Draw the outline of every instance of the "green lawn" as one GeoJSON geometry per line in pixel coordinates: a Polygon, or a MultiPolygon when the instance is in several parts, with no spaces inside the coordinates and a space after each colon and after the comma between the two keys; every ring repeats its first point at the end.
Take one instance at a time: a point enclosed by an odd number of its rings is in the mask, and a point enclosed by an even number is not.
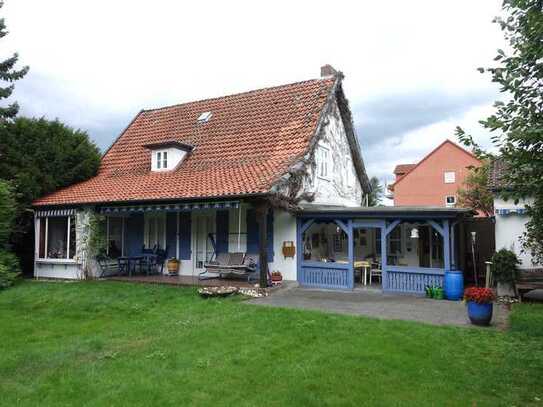
{"type": "Polygon", "coordinates": [[[202,300],[189,288],[97,282],[85,283],[52,283],[26,282],[0,293],[0,402],[7,406],[24,405],[240,405],[244,406],[295,405],[309,406],[336,405],[408,405],[511,406],[542,405],[543,393],[543,306],[517,305],[514,310],[511,331],[505,333],[490,329],[439,327],[410,322],[390,321],[252,306],[238,299],[202,300]]]}

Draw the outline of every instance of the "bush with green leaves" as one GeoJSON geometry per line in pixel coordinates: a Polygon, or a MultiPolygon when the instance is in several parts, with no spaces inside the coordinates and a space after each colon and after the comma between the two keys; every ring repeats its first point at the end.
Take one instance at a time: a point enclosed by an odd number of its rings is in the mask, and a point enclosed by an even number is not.
{"type": "Polygon", "coordinates": [[[19,262],[16,256],[12,253],[0,249],[0,290],[7,288],[14,284],[18,278],[20,274],[20,267],[19,262]]]}
{"type": "Polygon", "coordinates": [[[16,208],[11,185],[7,182],[0,179],[0,249],[4,248],[8,242],[15,218],[16,208]]]}
{"type": "Polygon", "coordinates": [[[513,251],[503,248],[497,252],[493,255],[492,260],[491,270],[496,281],[500,283],[513,283],[516,279],[518,275],[518,267],[521,263],[517,256],[513,251]]]}

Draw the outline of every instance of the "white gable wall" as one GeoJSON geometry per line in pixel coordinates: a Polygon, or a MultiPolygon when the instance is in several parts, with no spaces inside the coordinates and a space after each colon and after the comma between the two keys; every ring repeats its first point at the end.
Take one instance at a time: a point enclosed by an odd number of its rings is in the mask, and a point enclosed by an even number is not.
{"type": "Polygon", "coordinates": [[[362,206],[363,196],[362,188],[357,177],[345,128],[336,102],[334,101],[333,107],[325,120],[324,135],[319,141],[315,151],[314,164],[308,168],[308,174],[304,180],[302,193],[314,193],[314,199],[311,203],[315,204],[349,206],[362,206]],[[322,176],[322,165],[327,167],[326,175],[322,176]]]}
{"type": "MultiPolygon", "coordinates": [[[[525,230],[525,226],[529,218],[525,215],[521,215],[517,213],[511,213],[507,215],[496,214],[495,219],[495,227],[496,251],[505,248],[511,250],[516,253],[521,262],[520,268],[527,269],[537,266],[532,261],[532,256],[528,253],[523,253],[520,239],[525,230]]],[[[525,208],[526,200],[515,205],[512,200],[508,201],[495,197],[494,202],[495,210],[503,209],[516,210],[525,208]]]]}

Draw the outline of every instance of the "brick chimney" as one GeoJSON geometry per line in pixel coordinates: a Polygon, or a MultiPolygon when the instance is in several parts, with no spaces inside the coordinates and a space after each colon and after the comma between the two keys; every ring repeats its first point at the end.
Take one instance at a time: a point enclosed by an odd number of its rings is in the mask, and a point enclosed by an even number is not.
{"type": "Polygon", "coordinates": [[[331,65],[327,64],[321,67],[321,77],[336,76],[338,73],[331,65]]]}

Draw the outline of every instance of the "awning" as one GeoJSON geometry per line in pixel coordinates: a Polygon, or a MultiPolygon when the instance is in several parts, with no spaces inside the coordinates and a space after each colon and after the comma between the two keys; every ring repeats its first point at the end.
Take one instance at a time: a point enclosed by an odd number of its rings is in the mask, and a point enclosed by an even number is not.
{"type": "Polygon", "coordinates": [[[38,217],[61,217],[75,215],[76,213],[76,209],[74,208],[69,208],[65,209],[59,209],[43,210],[39,210],[34,213],[38,217]]]}
{"type": "Polygon", "coordinates": [[[214,202],[192,202],[173,204],[153,204],[143,205],[121,206],[109,206],[100,208],[100,213],[104,214],[119,213],[133,213],[156,212],[175,212],[199,210],[210,209],[221,209],[238,208],[240,203],[239,201],[218,201],[214,202]]]}

